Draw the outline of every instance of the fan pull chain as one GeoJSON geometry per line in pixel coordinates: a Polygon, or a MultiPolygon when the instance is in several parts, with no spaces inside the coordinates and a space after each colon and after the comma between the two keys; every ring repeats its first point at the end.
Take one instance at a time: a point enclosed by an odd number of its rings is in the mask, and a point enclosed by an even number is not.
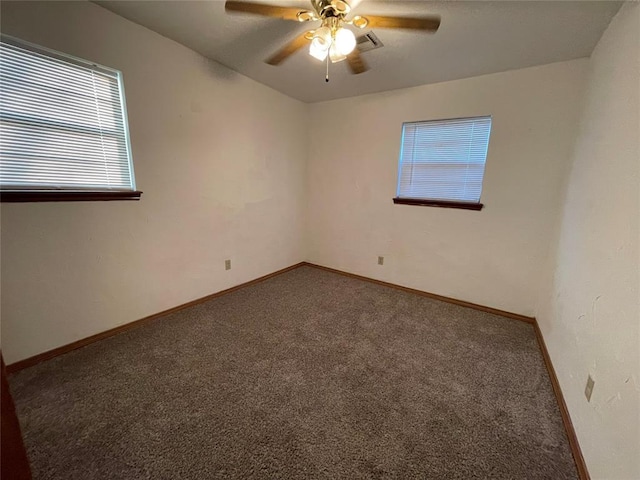
{"type": "Polygon", "coordinates": [[[328,84],[329,80],[329,57],[327,54],[326,61],[326,75],[325,80],[328,84]]]}

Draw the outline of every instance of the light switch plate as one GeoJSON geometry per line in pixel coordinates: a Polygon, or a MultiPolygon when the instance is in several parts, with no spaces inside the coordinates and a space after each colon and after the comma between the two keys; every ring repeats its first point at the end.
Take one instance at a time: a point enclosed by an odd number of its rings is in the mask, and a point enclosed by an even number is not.
{"type": "Polygon", "coordinates": [[[383,265],[384,263],[384,257],[382,256],[378,256],[378,265],[383,265]]]}
{"type": "Polygon", "coordinates": [[[227,260],[225,260],[225,270],[230,270],[231,268],[231,260],[229,259],[227,260]]]}

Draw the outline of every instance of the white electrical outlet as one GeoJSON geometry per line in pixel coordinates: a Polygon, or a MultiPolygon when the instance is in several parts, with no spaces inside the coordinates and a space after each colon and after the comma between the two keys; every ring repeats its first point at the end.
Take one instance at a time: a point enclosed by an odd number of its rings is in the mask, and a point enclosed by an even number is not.
{"type": "Polygon", "coordinates": [[[226,260],[225,261],[225,270],[230,270],[231,268],[231,261],[232,260],[228,259],[226,260]]]}
{"type": "Polygon", "coordinates": [[[595,382],[589,374],[588,377],[585,389],[585,396],[588,402],[590,402],[595,382]]]}
{"type": "Polygon", "coordinates": [[[378,265],[383,265],[384,263],[384,257],[382,256],[378,256],[378,265]]]}

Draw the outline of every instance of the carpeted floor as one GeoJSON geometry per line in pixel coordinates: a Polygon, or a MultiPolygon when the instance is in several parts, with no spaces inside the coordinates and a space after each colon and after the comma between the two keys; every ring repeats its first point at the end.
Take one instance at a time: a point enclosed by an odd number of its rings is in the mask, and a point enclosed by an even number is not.
{"type": "Polygon", "coordinates": [[[308,267],[302,267],[19,372],[10,379],[35,479],[135,479],[294,478],[351,479],[367,478],[428,479],[573,479],[577,476],[551,385],[531,325],[308,267]]]}

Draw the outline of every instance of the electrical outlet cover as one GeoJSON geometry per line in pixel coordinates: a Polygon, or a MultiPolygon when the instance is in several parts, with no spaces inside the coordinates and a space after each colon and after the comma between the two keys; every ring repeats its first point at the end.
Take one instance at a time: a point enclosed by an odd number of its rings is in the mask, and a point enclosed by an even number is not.
{"type": "Polygon", "coordinates": [[[384,257],[382,256],[378,256],[378,265],[383,265],[384,263],[384,257]]]}
{"type": "Polygon", "coordinates": [[[225,270],[230,270],[231,268],[231,260],[225,260],[225,270]]]}

